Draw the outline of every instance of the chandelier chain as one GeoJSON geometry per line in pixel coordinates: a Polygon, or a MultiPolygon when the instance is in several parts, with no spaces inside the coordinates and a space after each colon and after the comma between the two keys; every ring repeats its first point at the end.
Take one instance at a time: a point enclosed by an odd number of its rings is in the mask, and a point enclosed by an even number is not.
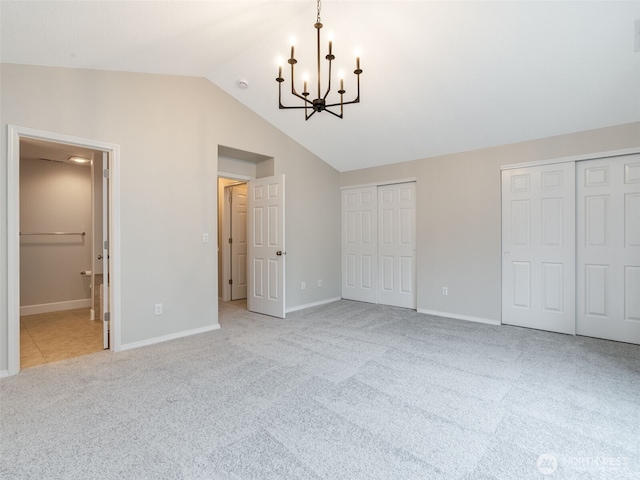
{"type": "Polygon", "coordinates": [[[320,15],[321,9],[321,0],[317,0],[317,23],[321,23],[321,19],[320,15]]]}

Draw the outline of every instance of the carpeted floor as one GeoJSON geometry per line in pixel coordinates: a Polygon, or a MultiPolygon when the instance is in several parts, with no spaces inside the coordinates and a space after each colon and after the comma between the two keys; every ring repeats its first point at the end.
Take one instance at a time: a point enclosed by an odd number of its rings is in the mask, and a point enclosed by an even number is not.
{"type": "Polygon", "coordinates": [[[407,479],[616,479],[640,479],[640,346],[503,326],[498,327],[427,316],[409,310],[345,301],[338,302],[289,314],[285,320],[250,314],[242,302],[220,304],[221,330],[116,354],[105,352],[35,367],[0,382],[0,479],[220,479],[338,479],[342,480],[407,479]]]}

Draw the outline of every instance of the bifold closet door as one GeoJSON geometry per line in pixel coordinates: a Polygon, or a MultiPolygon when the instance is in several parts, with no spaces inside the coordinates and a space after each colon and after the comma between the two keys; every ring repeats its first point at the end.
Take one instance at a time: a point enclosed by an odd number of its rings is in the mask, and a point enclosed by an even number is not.
{"type": "Polygon", "coordinates": [[[569,334],[575,334],[575,163],[563,163],[507,170],[502,173],[502,323],[507,324],[569,334]]]}
{"type": "Polygon", "coordinates": [[[377,254],[378,243],[377,234],[377,186],[367,187],[342,190],[342,298],[372,303],[378,303],[378,277],[377,254]]]}
{"type": "Polygon", "coordinates": [[[577,334],[625,342],[640,344],[640,154],[577,162],[577,334]]]}

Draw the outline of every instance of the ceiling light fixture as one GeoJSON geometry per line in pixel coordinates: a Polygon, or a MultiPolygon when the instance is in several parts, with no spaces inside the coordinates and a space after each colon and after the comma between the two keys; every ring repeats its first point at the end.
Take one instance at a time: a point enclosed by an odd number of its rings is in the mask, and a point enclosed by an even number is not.
{"type": "Polygon", "coordinates": [[[69,161],[81,164],[85,164],[90,162],[90,160],[86,158],[75,156],[69,157],[69,161]]]}
{"type": "Polygon", "coordinates": [[[317,0],[317,20],[314,26],[317,31],[317,98],[310,100],[307,98],[310,94],[307,89],[308,83],[306,79],[303,82],[303,93],[296,92],[294,81],[294,68],[297,61],[294,56],[295,45],[291,45],[291,55],[287,62],[291,65],[291,94],[303,101],[304,105],[292,106],[286,106],[282,104],[282,84],[284,81],[282,74],[282,64],[279,65],[278,77],[276,79],[279,85],[279,109],[305,109],[305,120],[307,120],[317,112],[325,111],[339,118],[343,118],[343,106],[360,102],[360,75],[363,71],[360,67],[360,56],[356,57],[356,68],[354,71],[357,81],[357,93],[355,99],[347,102],[343,101],[343,96],[346,92],[344,88],[344,78],[340,78],[340,88],[337,92],[340,97],[340,102],[328,103],[327,98],[331,90],[332,61],[336,58],[332,53],[332,40],[328,41],[328,54],[324,57],[328,62],[328,81],[326,91],[322,95],[321,76],[321,62],[320,31],[323,26],[320,16],[321,6],[321,1],[317,0]],[[339,106],[340,113],[331,110],[330,108],[339,106]]]}

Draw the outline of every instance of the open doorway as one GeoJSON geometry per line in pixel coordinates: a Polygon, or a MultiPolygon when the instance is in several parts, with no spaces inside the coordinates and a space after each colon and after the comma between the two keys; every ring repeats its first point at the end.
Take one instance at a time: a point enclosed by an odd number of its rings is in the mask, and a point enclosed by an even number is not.
{"type": "Polygon", "coordinates": [[[219,205],[219,230],[220,270],[222,275],[219,293],[223,301],[230,301],[246,299],[247,295],[247,236],[248,228],[247,205],[247,182],[224,178],[219,178],[219,190],[222,194],[221,205],[219,205]]]}
{"type": "Polygon", "coordinates": [[[102,152],[90,149],[41,140],[26,138],[20,140],[20,345],[20,367],[25,368],[103,350],[103,327],[100,317],[100,291],[103,275],[102,262],[94,262],[96,243],[100,245],[102,238],[102,152]]]}
{"type": "Polygon", "coordinates": [[[111,144],[10,125],[8,133],[9,166],[8,171],[8,291],[8,345],[9,375],[17,374],[21,368],[107,349],[119,350],[120,330],[116,315],[119,311],[119,290],[115,289],[114,280],[119,279],[118,251],[118,209],[113,207],[119,203],[118,176],[119,146],[111,144]]]}
{"type": "Polygon", "coordinates": [[[248,182],[257,178],[266,177],[274,175],[274,158],[229,147],[219,146],[218,151],[218,291],[219,301],[223,302],[246,299],[248,286],[247,243],[249,230],[247,204],[247,188],[248,182]]]}

